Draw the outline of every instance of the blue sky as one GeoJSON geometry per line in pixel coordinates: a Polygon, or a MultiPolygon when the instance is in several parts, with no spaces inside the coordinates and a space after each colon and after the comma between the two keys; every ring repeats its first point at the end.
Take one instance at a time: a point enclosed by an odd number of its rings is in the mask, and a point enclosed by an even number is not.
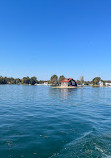
{"type": "Polygon", "coordinates": [[[60,75],[64,75],[67,77],[72,77],[75,79],[79,79],[82,74],[86,80],[92,80],[95,76],[99,76],[103,79],[111,79],[111,0],[44,0],[0,0],[0,75],[5,76],[21,77],[26,76],[36,76],[40,79],[49,79],[51,75],[55,74],[60,75]]]}

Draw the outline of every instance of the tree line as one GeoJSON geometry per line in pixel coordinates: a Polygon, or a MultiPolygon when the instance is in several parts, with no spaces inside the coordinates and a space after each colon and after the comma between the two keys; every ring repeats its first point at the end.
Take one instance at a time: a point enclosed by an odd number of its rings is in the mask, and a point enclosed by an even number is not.
{"type": "MultiPolygon", "coordinates": [[[[37,80],[37,77],[33,76],[34,77],[30,77],[26,76],[28,77],[23,77],[22,79],[18,78],[8,77],[4,77],[0,76],[0,84],[31,84],[29,85],[41,84],[45,82],[42,80],[37,80]]],[[[88,85],[90,84],[97,85],[99,81],[102,81],[104,84],[106,81],[103,81],[100,77],[96,77],[91,81],[84,81],[84,77],[82,76],[79,78],[81,79],[76,81],[78,85],[82,85],[83,84],[88,85]]],[[[51,76],[50,80],[46,81],[50,84],[53,85],[59,85],[60,83],[65,77],[64,75],[59,76],[59,77],[55,74],[51,76]]],[[[109,82],[111,82],[111,81],[107,81],[109,82]]]]}
{"type": "Polygon", "coordinates": [[[0,76],[0,84],[29,84],[33,85],[37,83],[38,83],[37,77],[34,76],[30,78],[31,77],[26,76],[28,77],[23,77],[22,79],[18,78],[8,77],[4,77],[0,76]]]}
{"type": "MultiPolygon", "coordinates": [[[[29,76],[25,77],[21,78],[23,79],[18,78],[8,77],[4,77],[0,76],[0,84],[32,84],[30,85],[41,84],[45,82],[41,80],[39,81],[36,79],[38,78],[34,76],[30,78],[29,76]]],[[[60,82],[61,81],[65,78],[63,75],[58,78],[58,76],[56,75],[52,75],[54,76],[51,76],[50,80],[47,81],[48,83],[54,85],[58,85],[60,82]]]]}

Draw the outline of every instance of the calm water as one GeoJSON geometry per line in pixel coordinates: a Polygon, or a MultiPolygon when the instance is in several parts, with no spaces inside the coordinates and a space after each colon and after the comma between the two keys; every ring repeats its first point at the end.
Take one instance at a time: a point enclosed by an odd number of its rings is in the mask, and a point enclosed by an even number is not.
{"type": "Polygon", "coordinates": [[[111,88],[87,88],[89,87],[78,89],[53,89],[48,86],[38,86],[4,85],[0,85],[0,158],[87,158],[103,158],[107,158],[111,157],[111,88]]]}

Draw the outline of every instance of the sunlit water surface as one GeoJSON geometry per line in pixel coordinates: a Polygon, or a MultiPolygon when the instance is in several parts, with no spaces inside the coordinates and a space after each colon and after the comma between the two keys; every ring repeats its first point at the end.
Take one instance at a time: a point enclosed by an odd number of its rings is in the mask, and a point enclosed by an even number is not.
{"type": "Polygon", "coordinates": [[[111,158],[111,88],[93,88],[89,87],[77,89],[53,89],[49,86],[33,86],[11,85],[0,85],[0,158],[97,158],[111,158]]]}

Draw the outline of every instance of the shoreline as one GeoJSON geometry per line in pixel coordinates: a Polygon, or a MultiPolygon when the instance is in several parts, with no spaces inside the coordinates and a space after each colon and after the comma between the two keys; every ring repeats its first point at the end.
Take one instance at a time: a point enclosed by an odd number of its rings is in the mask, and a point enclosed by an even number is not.
{"type": "Polygon", "coordinates": [[[67,89],[76,89],[80,87],[71,87],[73,86],[69,87],[71,86],[67,87],[55,86],[57,87],[51,87],[54,88],[67,89]]]}

